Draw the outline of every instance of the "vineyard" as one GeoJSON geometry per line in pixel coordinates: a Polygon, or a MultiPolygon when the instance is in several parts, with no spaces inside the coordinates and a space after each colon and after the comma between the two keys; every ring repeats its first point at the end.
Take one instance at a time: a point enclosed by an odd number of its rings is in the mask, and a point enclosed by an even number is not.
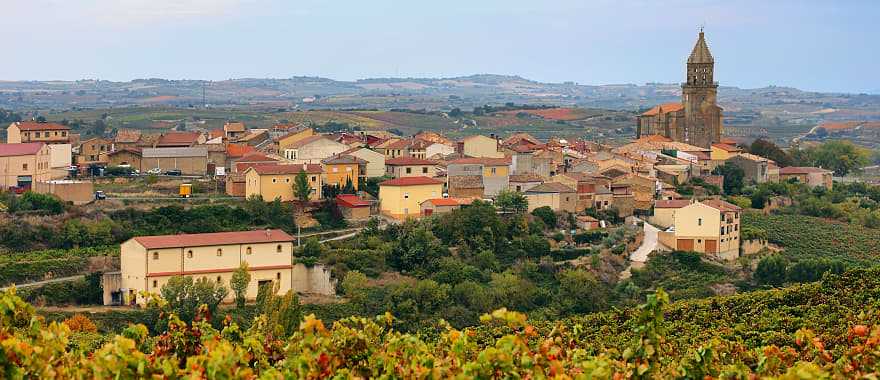
{"type": "Polygon", "coordinates": [[[727,297],[671,303],[663,290],[649,296],[646,303],[639,307],[532,325],[523,314],[499,310],[481,317],[481,328],[457,330],[438,320],[434,329],[415,336],[395,331],[391,313],[374,318],[347,318],[328,326],[309,315],[289,334],[275,328],[264,315],[256,318],[250,329],[241,329],[227,317],[219,330],[207,322],[206,308],[201,308],[193,324],[184,323],[166,309],[167,303],[157,298],[150,304],[167,322],[165,330],[152,336],[144,325],[130,325],[119,336],[101,336],[88,318],[79,315],[51,324],[34,315],[34,309],[10,291],[0,293],[0,377],[12,379],[35,378],[275,378],[534,378],[732,378],[741,379],[771,376],[792,379],[823,378],[875,378],[880,367],[880,328],[876,303],[880,294],[880,270],[858,270],[838,276],[828,276],[820,283],[727,297]]]}
{"type": "Polygon", "coordinates": [[[5,286],[14,283],[20,283],[43,280],[48,276],[53,277],[64,277],[84,273],[88,266],[90,257],[105,256],[119,256],[118,246],[111,246],[107,247],[79,248],[66,250],[62,249],[53,249],[37,251],[6,253],[0,257],[0,286],[5,286]]]}
{"type": "Polygon", "coordinates": [[[755,227],[766,231],[770,242],[783,247],[785,256],[794,261],[810,258],[821,258],[836,259],[851,264],[868,266],[880,264],[880,229],[873,229],[851,224],[834,222],[819,218],[799,215],[764,215],[756,213],[744,213],[742,219],[743,228],[755,227]]]}

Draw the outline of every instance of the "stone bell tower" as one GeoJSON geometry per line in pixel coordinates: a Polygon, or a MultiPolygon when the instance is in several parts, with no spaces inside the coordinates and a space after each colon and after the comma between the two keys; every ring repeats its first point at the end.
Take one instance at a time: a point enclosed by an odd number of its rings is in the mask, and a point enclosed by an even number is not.
{"type": "Polygon", "coordinates": [[[710,52],[701,28],[698,39],[687,61],[686,82],[682,84],[682,101],[685,113],[684,128],[679,133],[678,140],[701,147],[710,148],[712,143],[720,142],[722,131],[722,109],[717,106],[717,91],[718,85],[714,80],[714,59],[710,52]]]}

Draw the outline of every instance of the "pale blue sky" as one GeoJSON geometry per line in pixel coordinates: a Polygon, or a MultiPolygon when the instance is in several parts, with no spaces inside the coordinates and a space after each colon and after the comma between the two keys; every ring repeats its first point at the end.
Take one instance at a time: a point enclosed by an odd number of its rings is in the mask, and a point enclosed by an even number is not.
{"type": "Polygon", "coordinates": [[[636,1],[468,0],[0,0],[4,16],[4,56],[0,61],[0,80],[38,80],[95,78],[117,80],[151,77],[175,79],[222,79],[246,77],[285,77],[311,75],[343,80],[393,76],[441,77],[481,73],[512,74],[547,82],[573,81],[584,84],[678,82],[683,79],[684,62],[695,40],[699,26],[705,23],[708,43],[716,59],[716,78],[723,85],[759,87],[771,84],[793,86],[810,90],[880,93],[880,46],[877,20],[880,16],[880,1],[744,0],[646,0],[636,1]]]}

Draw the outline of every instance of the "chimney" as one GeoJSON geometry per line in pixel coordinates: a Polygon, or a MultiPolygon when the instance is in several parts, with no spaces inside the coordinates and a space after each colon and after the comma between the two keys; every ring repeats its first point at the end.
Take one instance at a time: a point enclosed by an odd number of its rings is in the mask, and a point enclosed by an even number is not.
{"type": "Polygon", "coordinates": [[[266,237],[269,238],[271,237],[271,230],[268,228],[266,228],[265,231],[266,237]]]}

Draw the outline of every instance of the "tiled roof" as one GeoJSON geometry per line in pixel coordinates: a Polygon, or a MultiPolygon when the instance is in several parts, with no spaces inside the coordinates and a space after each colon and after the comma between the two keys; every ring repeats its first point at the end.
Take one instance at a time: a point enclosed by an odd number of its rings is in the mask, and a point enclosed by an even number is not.
{"type": "Polygon", "coordinates": [[[323,139],[330,141],[332,140],[323,135],[311,135],[313,136],[306,137],[291,144],[290,143],[290,147],[295,148],[299,148],[301,147],[323,139]]]}
{"type": "Polygon", "coordinates": [[[749,153],[739,153],[739,154],[732,158],[740,157],[741,158],[753,161],[764,162],[770,161],[769,160],[763,157],[749,153]]]}
{"type": "Polygon", "coordinates": [[[677,199],[673,200],[656,200],[654,208],[681,208],[690,205],[691,201],[687,199],[677,199]]]}
{"type": "Polygon", "coordinates": [[[122,129],[124,130],[118,130],[113,142],[122,143],[135,143],[139,141],[141,137],[141,132],[137,130],[128,130],[122,129]]]}
{"type": "Polygon", "coordinates": [[[738,206],[719,199],[709,199],[701,201],[701,203],[719,210],[722,211],[741,211],[742,209],[738,206]]]}
{"type": "Polygon", "coordinates": [[[244,132],[246,129],[245,124],[241,122],[227,122],[224,126],[224,130],[228,132],[244,132]]]}
{"type": "Polygon", "coordinates": [[[680,111],[683,109],[683,105],[680,101],[675,103],[667,103],[658,105],[643,113],[642,116],[655,116],[661,114],[672,112],[680,111]]]}
{"type": "Polygon", "coordinates": [[[739,148],[738,147],[727,144],[721,143],[713,143],[712,146],[723,150],[729,152],[738,152],[743,150],[739,148]]]}
{"type": "Polygon", "coordinates": [[[831,173],[831,171],[820,168],[814,167],[800,167],[788,166],[790,167],[779,168],[779,175],[804,174],[808,174],[831,173]]]}
{"type": "Polygon", "coordinates": [[[228,144],[226,148],[227,154],[230,158],[241,157],[253,152],[256,152],[256,150],[253,146],[245,144],[228,144]]]}
{"type": "Polygon", "coordinates": [[[425,185],[442,184],[443,182],[427,177],[420,177],[406,177],[389,180],[380,183],[379,186],[402,186],[425,185]]]}
{"type": "Polygon", "coordinates": [[[304,171],[310,174],[318,174],[323,172],[321,165],[315,164],[308,164],[304,165],[300,164],[263,164],[259,165],[254,165],[246,170],[253,170],[261,175],[275,175],[298,174],[304,171]]]}
{"type": "Polygon", "coordinates": [[[484,188],[483,180],[482,176],[478,175],[454,175],[448,177],[448,187],[451,189],[473,189],[484,188]]]}
{"type": "Polygon", "coordinates": [[[428,199],[421,203],[426,203],[426,202],[430,203],[435,206],[458,206],[461,204],[457,199],[453,198],[437,198],[433,199],[428,199]]]}
{"type": "Polygon", "coordinates": [[[254,151],[246,154],[239,158],[235,161],[241,163],[248,162],[277,162],[278,160],[270,157],[262,153],[254,151]]]}
{"type": "Polygon", "coordinates": [[[534,137],[527,133],[517,133],[512,135],[503,141],[503,145],[519,145],[520,142],[526,142],[530,145],[539,145],[542,143],[534,137]]]}
{"type": "Polygon", "coordinates": [[[385,160],[385,165],[395,166],[416,165],[436,165],[436,161],[432,160],[422,159],[414,157],[398,157],[394,158],[385,160]]]}
{"type": "Polygon", "coordinates": [[[168,132],[160,137],[157,143],[157,147],[165,146],[169,146],[176,145],[174,146],[185,145],[194,145],[198,140],[201,135],[197,132],[168,132]]]}
{"type": "Polygon", "coordinates": [[[714,59],[711,54],[708,47],[704,37],[704,33],[701,30],[697,41],[687,61],[689,64],[694,63],[714,63],[714,59]]]}
{"type": "Polygon", "coordinates": [[[517,174],[509,176],[509,182],[542,182],[543,178],[539,175],[534,173],[527,173],[523,174],[517,174]]]}
{"type": "Polygon", "coordinates": [[[55,123],[50,123],[30,122],[24,121],[26,122],[15,122],[14,124],[22,131],[34,131],[57,130],[70,130],[70,127],[55,123]]]}
{"type": "Polygon", "coordinates": [[[252,244],[278,242],[293,242],[293,237],[281,230],[266,230],[210,233],[194,234],[162,235],[156,236],[143,236],[132,238],[147,249],[179,248],[188,247],[229,245],[238,244],[252,244]]]}
{"type": "Polygon", "coordinates": [[[561,183],[555,182],[547,182],[542,184],[538,185],[527,190],[526,193],[573,193],[577,191],[561,183]]]}
{"type": "Polygon", "coordinates": [[[366,164],[366,161],[351,155],[343,154],[339,154],[334,156],[333,156],[323,160],[321,162],[325,164],[366,164]]]}
{"type": "Polygon", "coordinates": [[[470,158],[462,158],[454,160],[449,163],[454,164],[481,164],[487,166],[506,166],[511,164],[511,160],[510,157],[499,158],[479,157],[472,157],[470,158]]]}
{"type": "Polygon", "coordinates": [[[0,144],[0,157],[20,156],[36,154],[43,147],[44,143],[40,142],[30,143],[6,144],[0,144]]]}
{"type": "Polygon", "coordinates": [[[141,155],[145,158],[161,158],[184,157],[207,157],[208,150],[204,148],[185,148],[172,147],[168,148],[144,148],[141,155]]]}
{"type": "Polygon", "coordinates": [[[370,202],[360,198],[356,195],[350,194],[341,194],[336,196],[337,204],[341,206],[349,208],[368,207],[370,206],[370,202]]]}

